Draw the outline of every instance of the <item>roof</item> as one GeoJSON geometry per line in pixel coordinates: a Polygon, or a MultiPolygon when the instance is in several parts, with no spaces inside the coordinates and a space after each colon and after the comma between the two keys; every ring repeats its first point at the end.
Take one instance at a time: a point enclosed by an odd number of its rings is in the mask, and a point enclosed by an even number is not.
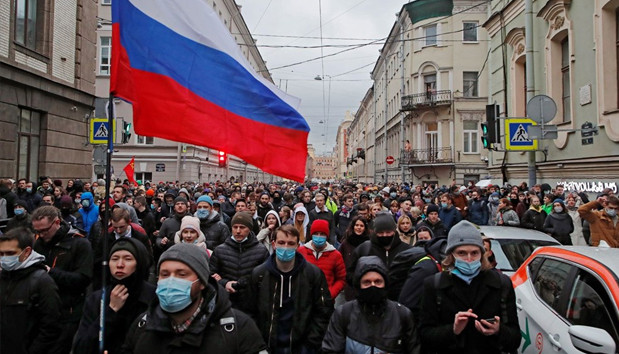
{"type": "Polygon", "coordinates": [[[567,250],[587,257],[605,266],[611,270],[615,275],[619,275],[619,249],[615,248],[603,247],[579,246],[563,246],[557,247],[553,246],[543,250],[546,253],[552,253],[549,249],[557,248],[567,250]]]}
{"type": "Polygon", "coordinates": [[[558,242],[554,238],[542,232],[534,230],[517,227],[501,226],[478,226],[480,230],[483,235],[495,239],[512,239],[533,240],[537,240],[553,242],[558,242]]]}

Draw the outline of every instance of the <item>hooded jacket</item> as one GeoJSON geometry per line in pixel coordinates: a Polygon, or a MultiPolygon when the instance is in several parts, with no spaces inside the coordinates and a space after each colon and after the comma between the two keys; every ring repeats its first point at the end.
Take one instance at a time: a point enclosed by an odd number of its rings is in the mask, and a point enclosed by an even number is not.
{"type": "MultiPolygon", "coordinates": [[[[213,250],[219,245],[224,243],[231,235],[230,229],[226,225],[223,220],[221,214],[214,210],[211,210],[207,218],[205,219],[200,219],[200,228],[205,237],[206,241],[206,245],[208,249],[213,250]]],[[[197,217],[197,213],[193,216],[197,217]]]]}
{"type": "Polygon", "coordinates": [[[176,334],[170,324],[170,319],[159,305],[159,300],[155,298],[146,312],[138,316],[132,324],[127,334],[121,353],[143,354],[170,353],[188,354],[193,353],[216,353],[227,354],[262,353],[266,347],[254,322],[245,314],[232,308],[226,291],[215,283],[215,279],[210,279],[202,295],[204,300],[200,312],[184,333],[176,334]],[[230,326],[231,320],[234,325],[230,326]]]}
{"type": "Polygon", "coordinates": [[[346,282],[346,268],[341,254],[334,246],[327,242],[324,249],[320,251],[315,250],[313,246],[313,241],[309,241],[298,248],[298,252],[301,253],[308,262],[313,264],[320,268],[325,276],[332,300],[342,291],[346,282]]]}
{"type": "Polygon", "coordinates": [[[62,301],[62,321],[79,322],[82,312],[87,287],[91,281],[93,269],[93,253],[89,241],[62,220],[59,229],[50,241],[45,243],[43,238],[38,238],[35,242],[33,250],[45,257],[44,264],[51,268],[48,273],[58,286],[59,294],[62,301]]]}
{"type": "MultiPolygon", "coordinates": [[[[199,231],[198,232],[198,236],[196,240],[194,242],[195,245],[202,248],[206,251],[207,249],[206,239],[204,234],[201,230],[199,231]]],[[[174,240],[174,244],[183,243],[182,239],[181,230],[180,230],[175,233],[174,240]]]]}
{"type": "Polygon", "coordinates": [[[567,212],[564,204],[562,203],[563,210],[559,213],[554,211],[545,218],[543,229],[563,245],[572,245],[570,234],[574,231],[574,227],[572,218],[567,212]]]}
{"type": "Polygon", "coordinates": [[[359,259],[365,256],[378,256],[385,264],[387,268],[389,268],[394,258],[395,260],[396,255],[404,250],[411,248],[412,246],[401,241],[396,232],[395,233],[389,249],[387,250],[381,245],[378,242],[376,233],[371,232],[369,241],[366,241],[357,247],[353,253],[350,265],[346,268],[347,276],[347,282],[352,285],[352,275],[353,275],[359,259]]]}
{"type": "Polygon", "coordinates": [[[543,232],[544,222],[546,218],[546,213],[540,206],[539,210],[535,209],[532,204],[524,214],[521,221],[520,226],[524,228],[537,230],[543,232]]]}
{"type": "MultiPolygon", "coordinates": [[[[380,311],[376,311],[379,315],[372,313],[366,305],[356,300],[348,302],[337,308],[330,321],[327,332],[322,343],[322,353],[380,353],[384,352],[393,353],[413,353],[417,343],[417,337],[413,320],[410,310],[396,302],[385,299],[384,303],[380,304],[380,311]]],[[[360,259],[354,274],[355,286],[358,290],[361,276],[370,271],[376,271],[386,277],[388,271],[378,257],[371,256],[360,259]]]]}
{"type": "Polygon", "coordinates": [[[274,215],[277,221],[276,228],[281,226],[281,221],[278,214],[275,210],[269,210],[263,220],[263,227],[257,235],[257,238],[260,243],[266,247],[271,255],[273,251],[271,242],[271,238],[276,229],[272,230],[267,227],[266,218],[267,220],[268,215],[274,215]]]}
{"type": "Polygon", "coordinates": [[[499,210],[496,215],[495,225],[499,225],[499,221],[503,219],[503,224],[500,226],[520,226],[520,221],[516,212],[512,208],[510,204],[504,208],[499,210]]]}
{"type": "Polygon", "coordinates": [[[161,250],[165,251],[174,244],[174,237],[177,231],[179,231],[181,226],[182,218],[188,214],[179,215],[174,212],[171,216],[165,219],[160,229],[156,240],[156,244],[161,250]],[[167,244],[162,244],[161,242],[163,238],[167,238],[168,240],[167,244]]]}
{"type": "Polygon", "coordinates": [[[468,204],[468,220],[472,223],[479,225],[488,225],[488,211],[487,202],[480,198],[477,200],[471,199],[468,204]]]}
{"type": "MultiPolygon", "coordinates": [[[[27,205],[26,209],[27,209],[29,213],[32,213],[34,209],[38,207],[42,201],[42,197],[36,191],[37,186],[35,182],[32,182],[33,187],[31,192],[29,192],[25,189],[21,190],[17,188],[16,194],[18,199],[23,200],[27,205]]],[[[7,211],[7,214],[12,214],[7,211]]]]}
{"type": "Polygon", "coordinates": [[[82,217],[82,219],[84,230],[88,236],[92,227],[97,221],[99,217],[99,207],[94,204],[94,198],[92,192],[86,192],[81,195],[81,201],[89,200],[89,206],[87,207],[82,206],[79,210],[79,212],[82,217]]]}
{"type": "Polygon", "coordinates": [[[269,255],[268,250],[259,243],[254,233],[250,231],[250,233],[245,241],[240,243],[236,242],[232,236],[228,237],[223,244],[216,247],[211,256],[209,261],[210,271],[221,276],[219,283],[224,288],[229,281],[236,281],[240,283],[240,286],[235,293],[229,295],[233,307],[247,312],[248,298],[246,284],[251,275],[253,269],[264,262],[269,255]]]}
{"type": "Polygon", "coordinates": [[[307,241],[308,236],[309,232],[307,232],[309,223],[310,222],[309,217],[307,210],[304,206],[300,206],[296,208],[295,207],[292,219],[293,221],[293,226],[298,229],[297,226],[296,219],[297,213],[303,213],[305,216],[304,220],[302,224],[302,227],[300,231],[301,235],[300,243],[303,243],[307,241]]]}
{"type": "Polygon", "coordinates": [[[53,279],[48,275],[44,263],[45,257],[32,250],[29,257],[13,271],[3,270],[0,274],[0,341],[0,353],[33,354],[54,353],[51,349],[60,335],[62,328],[60,320],[62,305],[57,286],[53,279]]]}
{"type": "Polygon", "coordinates": [[[278,347],[278,342],[286,342],[292,353],[300,353],[303,348],[318,351],[325,333],[333,310],[333,304],[324,275],[319,268],[307,262],[302,255],[297,252],[295,256],[295,264],[293,270],[285,274],[277,269],[275,253],[265,262],[253,270],[250,283],[251,299],[250,312],[257,324],[268,347],[272,349],[278,347]],[[283,328],[282,324],[291,324],[291,328],[283,328]]]}

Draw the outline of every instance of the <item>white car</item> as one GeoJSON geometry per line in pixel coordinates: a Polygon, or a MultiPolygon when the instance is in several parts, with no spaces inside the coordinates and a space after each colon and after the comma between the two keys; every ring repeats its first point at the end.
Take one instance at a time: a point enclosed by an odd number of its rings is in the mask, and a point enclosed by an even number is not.
{"type": "Polygon", "coordinates": [[[619,249],[603,248],[583,246],[540,247],[531,255],[512,277],[515,289],[517,311],[523,339],[519,353],[616,353],[619,341],[619,310],[617,306],[619,299],[619,249]]]}
{"type": "Polygon", "coordinates": [[[536,248],[546,246],[561,245],[554,238],[542,232],[534,230],[516,227],[500,226],[479,226],[482,235],[491,238],[491,249],[496,259],[497,264],[496,268],[500,270],[507,275],[510,276],[514,273],[536,248]]]}

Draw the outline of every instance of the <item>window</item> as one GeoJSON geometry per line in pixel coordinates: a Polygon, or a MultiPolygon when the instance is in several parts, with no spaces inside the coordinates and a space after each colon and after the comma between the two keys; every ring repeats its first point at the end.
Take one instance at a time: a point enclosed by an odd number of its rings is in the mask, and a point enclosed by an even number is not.
{"type": "Polygon", "coordinates": [[[437,45],[437,26],[438,25],[434,24],[424,28],[425,44],[425,46],[432,46],[437,45]]]}
{"type": "Polygon", "coordinates": [[[99,62],[99,74],[104,75],[110,75],[110,70],[111,48],[111,37],[100,37],[101,45],[100,43],[99,62]]]}
{"type": "Polygon", "coordinates": [[[428,74],[423,76],[424,80],[424,89],[428,98],[429,100],[436,91],[436,74],[428,74]]]}
{"type": "Polygon", "coordinates": [[[43,25],[44,21],[43,10],[44,1],[36,0],[16,0],[15,41],[29,49],[36,51],[42,51],[44,29],[43,25]]]}
{"type": "Polygon", "coordinates": [[[478,121],[463,121],[463,134],[464,132],[463,141],[463,153],[478,153],[478,121]]]}
{"type": "Polygon", "coordinates": [[[137,144],[151,145],[154,144],[154,139],[153,137],[149,137],[137,135],[137,144]]]}
{"type": "Polygon", "coordinates": [[[152,181],[152,172],[137,172],[136,171],[135,176],[136,181],[140,180],[143,184],[146,181],[152,181]]]}
{"type": "Polygon", "coordinates": [[[20,116],[18,126],[18,139],[17,174],[18,178],[27,178],[30,180],[37,180],[38,176],[38,170],[40,143],[40,131],[41,115],[37,112],[22,108],[20,111],[20,116]]]}
{"type": "Polygon", "coordinates": [[[571,121],[571,100],[570,93],[571,89],[570,82],[570,70],[569,49],[568,38],[566,37],[561,43],[561,61],[562,83],[562,94],[563,116],[563,122],[567,122],[571,121]]]}
{"type": "Polygon", "coordinates": [[[463,72],[463,97],[478,97],[478,72],[463,72]]]}
{"type": "Polygon", "coordinates": [[[478,24],[475,22],[464,22],[463,25],[463,41],[466,42],[476,42],[478,41],[477,36],[477,32],[478,24]]]}
{"type": "Polygon", "coordinates": [[[583,270],[579,270],[571,292],[567,310],[565,317],[572,325],[579,325],[590,326],[606,330],[618,343],[617,324],[613,322],[614,312],[614,307],[603,285],[591,274],[583,270]]]}
{"type": "Polygon", "coordinates": [[[560,299],[561,295],[565,288],[567,278],[572,268],[570,265],[556,260],[546,259],[541,266],[534,281],[534,287],[537,294],[540,298],[558,313],[562,314],[560,299]]]}

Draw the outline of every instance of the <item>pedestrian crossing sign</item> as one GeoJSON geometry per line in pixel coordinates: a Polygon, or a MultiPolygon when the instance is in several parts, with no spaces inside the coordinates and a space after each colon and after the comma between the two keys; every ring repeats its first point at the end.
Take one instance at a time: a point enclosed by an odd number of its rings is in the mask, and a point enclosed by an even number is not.
{"type": "MultiPolygon", "coordinates": [[[[108,118],[94,118],[90,120],[89,139],[90,144],[108,144],[108,137],[110,133],[108,118]]],[[[116,126],[115,121],[113,121],[112,138],[114,139],[116,135],[116,126]]]]}
{"type": "Polygon", "coordinates": [[[538,124],[534,121],[527,118],[507,118],[505,121],[505,149],[514,151],[531,150],[537,150],[538,146],[537,140],[529,137],[528,130],[530,126],[538,124]]]}

